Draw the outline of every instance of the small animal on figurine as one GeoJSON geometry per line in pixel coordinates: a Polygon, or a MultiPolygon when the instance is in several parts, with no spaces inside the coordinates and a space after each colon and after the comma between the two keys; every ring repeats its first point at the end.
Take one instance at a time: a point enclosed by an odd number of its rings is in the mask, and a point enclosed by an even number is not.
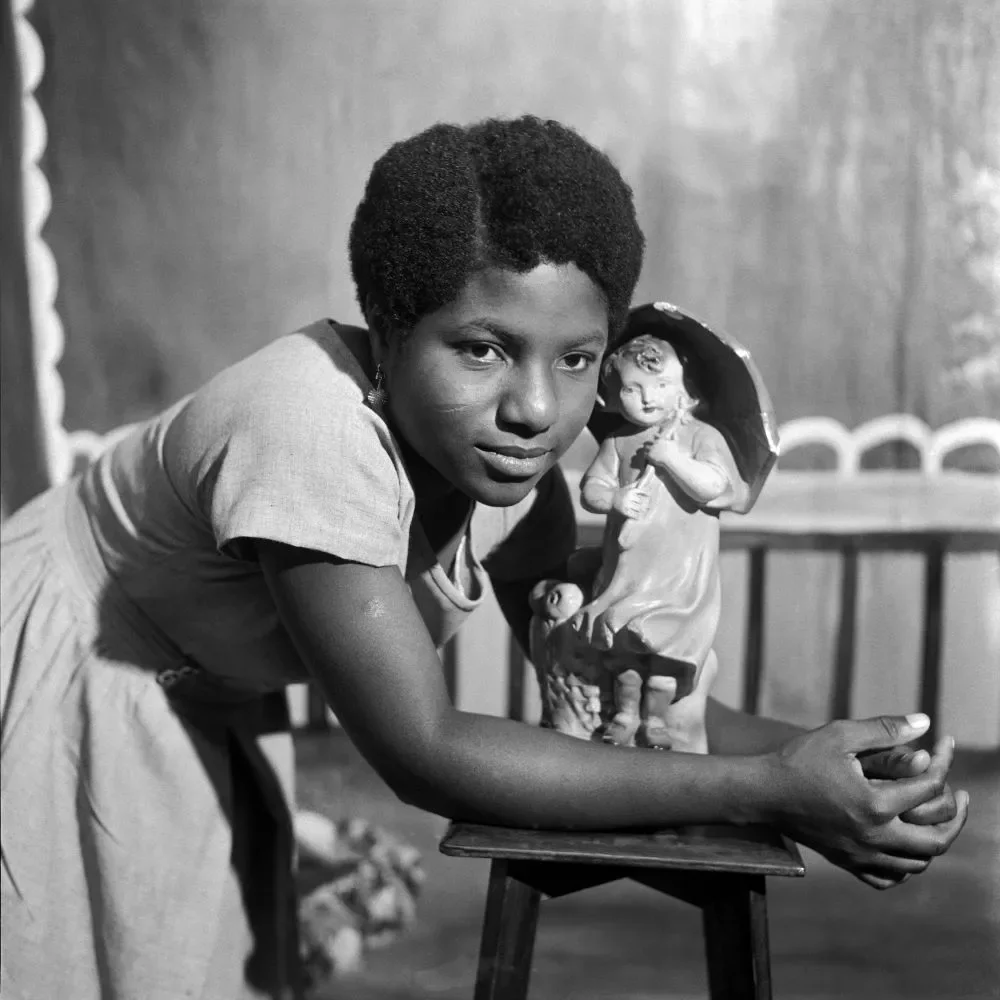
{"type": "Polygon", "coordinates": [[[542,724],[564,733],[586,739],[593,738],[601,723],[602,692],[594,664],[581,654],[586,652],[570,631],[556,628],[570,620],[583,604],[586,597],[580,587],[572,583],[555,580],[543,580],[534,587],[528,599],[533,613],[529,637],[529,647],[541,693],[543,709],[542,724]]]}

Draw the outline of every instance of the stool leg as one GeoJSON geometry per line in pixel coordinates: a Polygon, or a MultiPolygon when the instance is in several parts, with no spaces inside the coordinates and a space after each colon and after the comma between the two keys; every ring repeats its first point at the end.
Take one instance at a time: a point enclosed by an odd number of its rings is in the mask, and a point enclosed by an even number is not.
{"type": "Polygon", "coordinates": [[[771,1000],[771,985],[765,883],[763,876],[748,876],[741,879],[729,877],[703,905],[703,920],[710,995],[711,1000],[771,1000]]]}
{"type": "Polygon", "coordinates": [[[526,1000],[541,893],[512,876],[510,863],[503,859],[493,859],[491,867],[484,920],[479,964],[476,977],[475,1000],[526,1000]]]}

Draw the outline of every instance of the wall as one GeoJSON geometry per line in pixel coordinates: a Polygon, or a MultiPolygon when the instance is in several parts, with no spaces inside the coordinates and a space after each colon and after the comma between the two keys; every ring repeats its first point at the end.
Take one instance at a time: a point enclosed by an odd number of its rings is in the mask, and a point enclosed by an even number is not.
{"type": "Polygon", "coordinates": [[[565,119],[613,154],[635,187],[650,250],[637,298],[673,299],[746,341],[765,372],[781,419],[821,412],[852,424],[890,410],[912,411],[932,424],[1000,408],[997,318],[998,165],[1000,103],[995,65],[1000,34],[990,0],[892,0],[883,3],[773,0],[605,0],[581,6],[569,0],[387,2],[383,0],[304,0],[295,4],[245,0],[93,0],[42,0],[34,17],[50,53],[42,100],[51,126],[47,161],[56,204],[48,232],[62,271],[61,305],[71,336],[63,368],[69,383],[68,423],[102,429],[157,408],[243,353],[320,313],[356,318],[345,258],[346,231],[370,163],[388,143],[439,119],[462,120],[528,110],[565,119]]]}
{"type": "MultiPolygon", "coordinates": [[[[269,339],[321,314],[357,319],[344,253],[348,225],[371,162],[389,143],[433,122],[530,111],[566,120],[611,153],[633,184],[650,249],[636,299],[673,299],[747,343],[764,372],[781,420],[822,413],[852,425],[890,410],[912,411],[934,426],[962,416],[1000,413],[1000,162],[1000,88],[995,71],[1000,35],[992,0],[754,0],[507,1],[288,0],[91,0],[40,0],[33,17],[48,50],[49,69],[40,93],[51,127],[46,163],[55,203],[47,233],[61,270],[60,309],[66,324],[67,425],[102,430],[149,414],[269,339]]],[[[797,564],[782,571],[794,594],[773,626],[780,661],[821,663],[823,605],[832,585],[832,568],[797,564]]],[[[776,708],[790,714],[809,715],[810,681],[788,685],[776,708]]],[[[884,573],[894,604],[910,605],[898,564],[884,573]]],[[[890,635],[912,634],[917,625],[904,612],[890,635]]],[[[983,453],[963,457],[971,468],[991,462],[983,453]]],[[[906,453],[892,452],[873,460],[906,463],[906,453]]]]}

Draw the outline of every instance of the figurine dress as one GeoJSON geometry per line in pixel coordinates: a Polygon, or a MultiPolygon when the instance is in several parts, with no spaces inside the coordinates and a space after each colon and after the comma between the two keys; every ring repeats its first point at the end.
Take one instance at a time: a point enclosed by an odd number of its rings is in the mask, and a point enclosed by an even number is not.
{"type": "Polygon", "coordinates": [[[594,647],[622,652],[655,653],[667,659],[689,665],[692,682],[712,648],[720,616],[721,589],[719,571],[719,510],[730,506],[746,490],[724,436],[710,424],[694,419],[678,428],[676,440],[697,460],[711,465],[726,475],[727,489],[707,508],[698,504],[662,469],[646,463],[645,450],[661,431],[656,427],[638,429],[633,426],[605,438],[581,485],[585,496],[602,494],[637,481],[645,473],[651,500],[647,512],[641,518],[629,518],[613,508],[608,514],[601,568],[594,585],[591,636],[594,647]]]}

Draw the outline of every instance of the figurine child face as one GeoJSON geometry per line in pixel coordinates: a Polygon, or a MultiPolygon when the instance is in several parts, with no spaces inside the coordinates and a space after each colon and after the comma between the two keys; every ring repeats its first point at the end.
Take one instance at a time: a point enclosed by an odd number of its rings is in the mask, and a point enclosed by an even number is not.
{"type": "MultiPolygon", "coordinates": [[[[618,396],[618,410],[631,422],[640,426],[651,426],[661,423],[690,400],[684,385],[682,366],[673,348],[662,341],[647,344],[634,342],[625,348],[616,365],[620,386],[618,396]]],[[[651,338],[641,337],[636,341],[644,341],[651,338]]]]}

